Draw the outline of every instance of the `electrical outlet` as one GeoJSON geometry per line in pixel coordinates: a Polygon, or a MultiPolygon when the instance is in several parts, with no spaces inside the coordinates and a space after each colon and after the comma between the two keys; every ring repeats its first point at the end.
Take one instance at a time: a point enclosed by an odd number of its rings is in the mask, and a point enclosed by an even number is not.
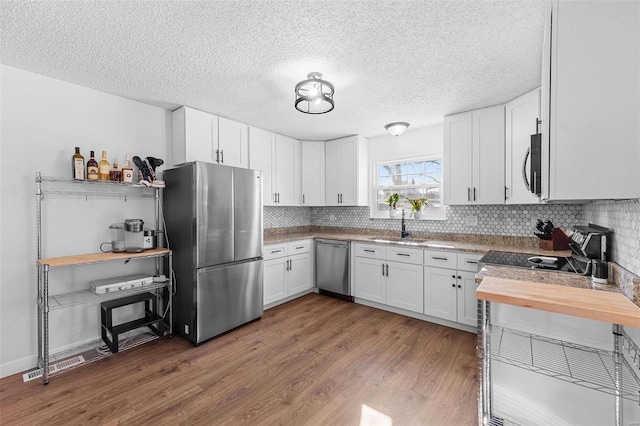
{"type": "Polygon", "coordinates": [[[336,219],[336,215],[334,214],[330,214],[329,218],[331,221],[335,221],[336,219]]]}
{"type": "Polygon", "coordinates": [[[474,215],[470,215],[465,217],[465,225],[470,226],[477,226],[478,224],[478,216],[474,215]]]}
{"type": "Polygon", "coordinates": [[[186,323],[184,326],[185,334],[187,334],[188,336],[189,332],[189,327],[186,323]]]}

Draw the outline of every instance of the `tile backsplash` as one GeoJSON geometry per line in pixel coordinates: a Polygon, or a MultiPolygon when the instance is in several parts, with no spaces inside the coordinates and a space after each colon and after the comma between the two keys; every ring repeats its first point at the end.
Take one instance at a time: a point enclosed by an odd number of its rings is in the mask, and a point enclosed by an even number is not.
{"type": "MultiPolygon", "coordinates": [[[[532,237],[535,229],[531,219],[551,220],[556,226],[568,228],[580,222],[581,205],[486,205],[484,206],[447,206],[447,219],[438,221],[418,221],[411,219],[406,220],[408,232],[441,233],[490,234],[532,237]],[[467,225],[468,221],[477,217],[477,225],[467,225]]],[[[376,229],[380,230],[400,230],[400,219],[369,219],[369,207],[266,207],[264,209],[264,228],[273,228],[310,225],[320,226],[376,229]]]]}
{"type": "MultiPolygon", "coordinates": [[[[437,233],[486,234],[533,237],[534,226],[531,219],[549,219],[557,226],[568,228],[574,225],[592,223],[611,228],[613,232],[611,252],[610,258],[633,274],[640,275],[640,200],[626,200],[622,201],[598,201],[582,205],[574,204],[461,206],[447,206],[447,219],[442,221],[425,221],[407,220],[407,228],[408,232],[437,233]],[[477,216],[478,225],[467,225],[469,217],[477,216]]],[[[306,226],[319,226],[374,229],[387,231],[400,229],[400,219],[369,219],[369,207],[280,207],[266,206],[264,210],[264,229],[306,226]]]]}
{"type": "Polygon", "coordinates": [[[265,229],[276,228],[307,226],[311,225],[311,211],[310,207],[297,207],[265,206],[263,209],[264,214],[263,220],[265,229]]]}
{"type": "Polygon", "coordinates": [[[592,223],[613,229],[610,258],[620,265],[634,274],[640,276],[640,200],[624,200],[620,201],[596,201],[582,206],[581,223],[592,223]]]}

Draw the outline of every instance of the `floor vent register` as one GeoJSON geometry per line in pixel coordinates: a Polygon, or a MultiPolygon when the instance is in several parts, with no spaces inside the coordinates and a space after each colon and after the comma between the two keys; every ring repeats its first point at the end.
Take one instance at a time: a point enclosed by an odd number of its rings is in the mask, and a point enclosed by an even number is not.
{"type": "MultiPolygon", "coordinates": [[[[85,361],[84,357],[80,355],[49,365],[49,373],[50,375],[54,373],[62,371],[76,366],[84,363],[85,361]]],[[[23,382],[27,382],[42,377],[43,373],[42,368],[23,374],[23,382]]]]}

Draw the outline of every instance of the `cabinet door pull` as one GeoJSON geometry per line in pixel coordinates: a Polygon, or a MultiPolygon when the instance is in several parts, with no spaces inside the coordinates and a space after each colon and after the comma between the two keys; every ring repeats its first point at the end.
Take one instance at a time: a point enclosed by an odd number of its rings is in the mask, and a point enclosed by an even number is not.
{"type": "Polygon", "coordinates": [[[367,249],[362,250],[365,252],[371,253],[375,253],[375,250],[367,249]]]}
{"type": "Polygon", "coordinates": [[[456,286],[453,282],[451,285],[454,289],[456,286]]]}
{"type": "Polygon", "coordinates": [[[475,203],[476,199],[476,187],[474,187],[473,190],[473,200],[475,203]]]}
{"type": "Polygon", "coordinates": [[[504,188],[505,192],[504,190],[504,197],[505,201],[506,201],[508,197],[507,196],[508,187],[506,185],[504,188]]]}
{"type": "Polygon", "coordinates": [[[289,259],[289,269],[291,272],[292,268],[292,261],[293,260],[289,259]]]}
{"type": "Polygon", "coordinates": [[[450,276],[454,279],[455,279],[455,275],[450,276]]]}
{"type": "Polygon", "coordinates": [[[470,195],[471,189],[472,188],[468,187],[468,201],[471,201],[471,197],[470,195]]]}
{"type": "Polygon", "coordinates": [[[448,261],[449,259],[445,257],[432,256],[431,258],[434,260],[437,260],[448,261]]]}
{"type": "Polygon", "coordinates": [[[221,162],[219,160],[219,150],[216,150],[216,163],[217,163],[221,162]]]}
{"type": "Polygon", "coordinates": [[[305,204],[305,194],[302,194],[302,204],[305,204]]]}
{"type": "Polygon", "coordinates": [[[389,274],[389,266],[390,265],[386,264],[386,275],[388,278],[389,274]]]}
{"type": "Polygon", "coordinates": [[[283,250],[279,249],[277,250],[271,250],[271,252],[272,254],[281,252],[283,250]]]}
{"type": "Polygon", "coordinates": [[[306,247],[304,246],[299,246],[295,247],[296,250],[300,249],[304,249],[306,247]]]}
{"type": "Polygon", "coordinates": [[[337,202],[339,205],[340,201],[340,195],[338,192],[337,197],[337,202]]]}
{"type": "Polygon", "coordinates": [[[221,155],[221,163],[224,164],[224,151],[222,150],[220,151],[221,155]]]}
{"type": "Polygon", "coordinates": [[[462,277],[458,275],[457,279],[458,278],[460,281],[462,278],[462,277]]]}
{"type": "Polygon", "coordinates": [[[397,256],[401,256],[410,257],[410,254],[404,253],[396,253],[397,256]]]}
{"type": "Polygon", "coordinates": [[[382,264],[382,275],[384,278],[385,274],[385,266],[386,265],[382,264]]]}
{"type": "Polygon", "coordinates": [[[466,260],[465,262],[468,264],[477,264],[478,262],[479,261],[466,260]]]}
{"type": "Polygon", "coordinates": [[[462,287],[459,283],[457,287],[459,288],[463,288],[462,287]]]}

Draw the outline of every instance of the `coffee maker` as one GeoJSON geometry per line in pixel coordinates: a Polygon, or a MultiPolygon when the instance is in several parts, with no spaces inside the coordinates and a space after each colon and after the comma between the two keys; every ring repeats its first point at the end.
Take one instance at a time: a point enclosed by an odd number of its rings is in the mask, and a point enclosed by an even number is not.
{"type": "Polygon", "coordinates": [[[592,281],[596,283],[606,283],[608,276],[608,257],[609,237],[612,232],[610,229],[589,223],[587,226],[575,226],[570,236],[571,240],[569,245],[573,253],[572,257],[583,270],[583,274],[586,275],[591,271],[592,281]]]}

